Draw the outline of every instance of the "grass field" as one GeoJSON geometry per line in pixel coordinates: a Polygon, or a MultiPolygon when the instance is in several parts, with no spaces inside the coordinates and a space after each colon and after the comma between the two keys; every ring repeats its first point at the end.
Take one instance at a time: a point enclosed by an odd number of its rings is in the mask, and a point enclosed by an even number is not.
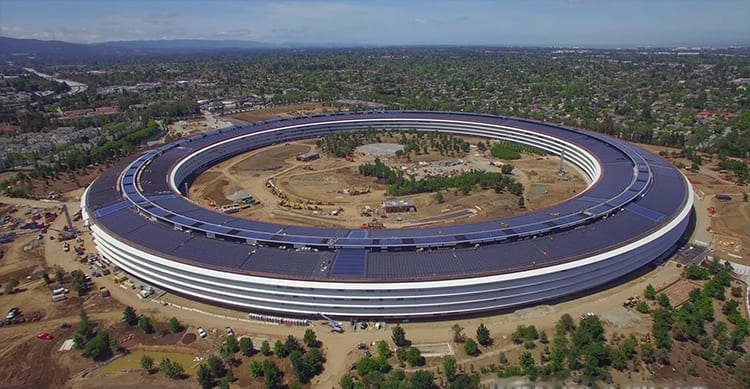
{"type": "Polygon", "coordinates": [[[143,355],[149,355],[154,361],[154,369],[158,368],[159,363],[163,358],[167,358],[180,364],[185,369],[185,374],[194,375],[199,362],[194,361],[195,355],[188,353],[141,350],[135,350],[129,354],[101,368],[94,371],[90,377],[95,377],[118,372],[134,370],[140,370],[140,360],[143,355]]]}

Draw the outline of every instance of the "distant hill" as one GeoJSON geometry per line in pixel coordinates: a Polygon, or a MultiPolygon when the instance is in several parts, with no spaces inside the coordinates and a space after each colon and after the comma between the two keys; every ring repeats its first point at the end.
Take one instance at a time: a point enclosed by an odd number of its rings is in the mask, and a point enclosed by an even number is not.
{"type": "Polygon", "coordinates": [[[21,39],[5,37],[0,37],[0,59],[7,60],[23,60],[28,59],[57,61],[61,60],[114,59],[165,55],[167,50],[173,54],[184,54],[194,52],[230,51],[277,48],[281,46],[252,41],[226,40],[148,40],[108,42],[89,44],[74,43],[59,41],[48,41],[32,39],[21,39]]]}
{"type": "Polygon", "coordinates": [[[4,37],[0,37],[0,58],[5,59],[33,57],[40,59],[94,58],[106,58],[127,56],[133,54],[132,50],[128,49],[98,45],[92,45],[72,43],[60,41],[47,41],[32,39],[20,39],[4,37]]]}
{"type": "Polygon", "coordinates": [[[228,49],[242,49],[271,48],[275,47],[274,45],[253,41],[231,40],[138,40],[134,41],[116,41],[99,43],[98,45],[102,46],[137,49],[185,50],[228,49]]]}

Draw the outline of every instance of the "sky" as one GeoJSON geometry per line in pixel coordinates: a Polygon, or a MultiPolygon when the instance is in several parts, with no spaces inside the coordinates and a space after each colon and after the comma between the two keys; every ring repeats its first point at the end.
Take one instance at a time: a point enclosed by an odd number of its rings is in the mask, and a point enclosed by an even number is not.
{"type": "Polygon", "coordinates": [[[432,0],[331,0],[259,1],[138,0],[0,0],[0,36],[86,43],[127,40],[183,39],[220,39],[249,40],[269,43],[322,44],[326,43],[376,45],[487,45],[582,46],[599,47],[652,46],[747,45],[750,40],[750,0],[432,0]]]}

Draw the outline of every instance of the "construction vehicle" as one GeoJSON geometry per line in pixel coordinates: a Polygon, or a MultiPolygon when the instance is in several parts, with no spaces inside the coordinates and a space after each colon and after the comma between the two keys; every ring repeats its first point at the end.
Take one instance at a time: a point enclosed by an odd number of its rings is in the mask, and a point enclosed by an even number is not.
{"type": "Polygon", "coordinates": [[[362,209],[360,214],[364,217],[372,217],[373,215],[373,211],[371,207],[369,206],[364,206],[366,207],[362,209]]]}
{"type": "Polygon", "coordinates": [[[385,227],[382,222],[376,219],[373,219],[373,220],[365,224],[361,225],[360,229],[371,230],[380,229],[384,229],[385,227]]]}
{"type": "Polygon", "coordinates": [[[357,188],[345,190],[345,192],[349,194],[351,196],[355,196],[365,194],[367,194],[371,192],[371,188],[370,187],[367,187],[363,188],[357,188]]]}
{"type": "Polygon", "coordinates": [[[322,313],[318,314],[325,319],[328,323],[331,328],[331,332],[343,333],[344,332],[341,321],[340,323],[334,320],[326,315],[322,313]]]}

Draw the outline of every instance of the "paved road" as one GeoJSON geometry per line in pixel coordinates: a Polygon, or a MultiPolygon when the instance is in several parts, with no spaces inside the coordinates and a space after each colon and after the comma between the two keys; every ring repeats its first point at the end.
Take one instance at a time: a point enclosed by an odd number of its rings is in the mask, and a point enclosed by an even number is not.
{"type": "Polygon", "coordinates": [[[696,194],[694,202],[694,207],[696,215],[696,226],[691,237],[691,241],[696,243],[701,242],[710,246],[713,241],[712,233],[708,231],[708,230],[711,225],[711,218],[706,209],[710,206],[710,198],[706,198],[701,191],[696,190],[696,194]]]}
{"type": "Polygon", "coordinates": [[[61,82],[66,84],[72,89],[68,92],[56,95],[55,98],[58,98],[65,95],[72,95],[84,92],[88,89],[88,85],[78,82],[72,80],[60,79],[54,77],[50,75],[42,73],[32,68],[23,68],[26,72],[32,73],[40,77],[57,82],[61,82]]]}

